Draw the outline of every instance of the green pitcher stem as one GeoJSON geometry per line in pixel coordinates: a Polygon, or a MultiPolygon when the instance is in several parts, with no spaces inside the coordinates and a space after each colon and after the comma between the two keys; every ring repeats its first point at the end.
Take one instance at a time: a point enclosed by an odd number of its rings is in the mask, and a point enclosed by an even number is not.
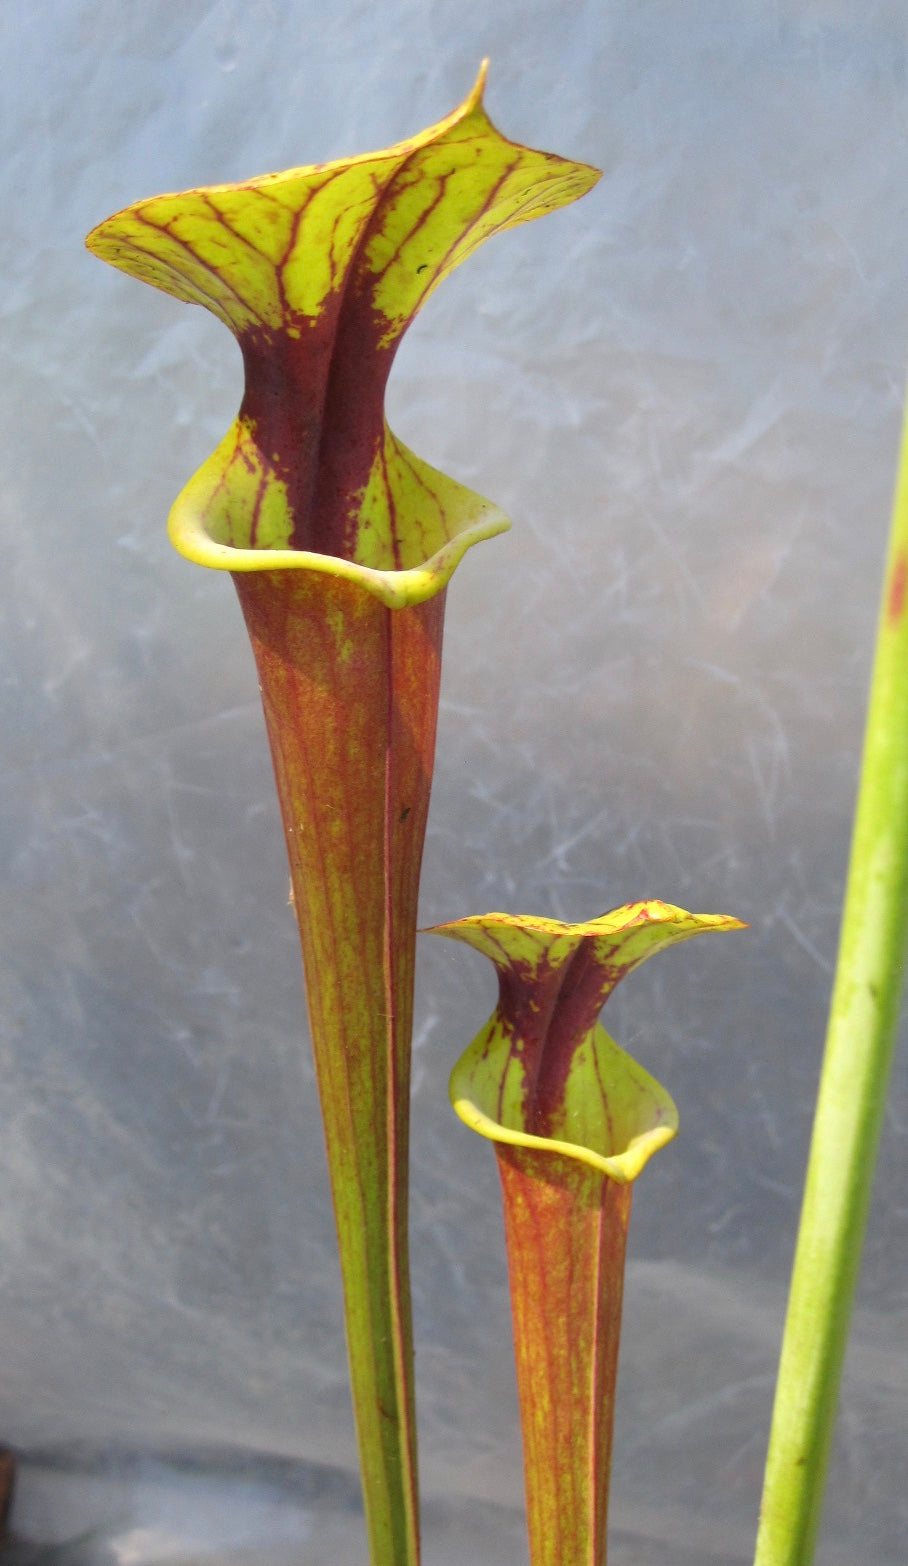
{"type": "Polygon", "coordinates": [[[755,1561],[757,1566],[807,1566],[813,1558],[855,1284],[857,1278],[898,1020],[908,923],[908,434],[905,435],[894,510],[836,972],[777,1384],[755,1561]]]}
{"type": "Polygon", "coordinates": [[[356,583],[306,572],[260,572],[235,578],[258,667],[287,844],[306,975],[308,1005],[340,1250],[347,1337],[367,1522],[373,1566],[415,1566],[419,1558],[412,1335],[407,1253],[409,1067],[417,891],[435,737],[444,594],[417,606],[392,611],[356,583]]]}

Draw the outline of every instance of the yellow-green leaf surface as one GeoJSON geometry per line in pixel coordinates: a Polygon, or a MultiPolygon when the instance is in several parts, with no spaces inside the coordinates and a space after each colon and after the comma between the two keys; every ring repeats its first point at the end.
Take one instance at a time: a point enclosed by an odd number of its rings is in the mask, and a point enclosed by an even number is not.
{"type": "Polygon", "coordinates": [[[497,1010],[455,1067],[451,1080],[451,1099],[458,1114],[472,1128],[495,1141],[560,1152],[579,1159],[622,1183],[634,1179],[651,1155],[677,1133],[677,1113],[669,1094],[611,1039],[596,1019],[605,1001],[620,979],[657,951],[708,931],[742,928],[740,921],[726,916],[696,915],[657,900],[632,904],[582,924],[569,925],[556,920],[493,913],[439,926],[433,932],[467,943],[491,958],[498,970],[500,994],[497,1010]]]}
{"type": "Polygon", "coordinates": [[[206,306],[235,333],[243,353],[247,385],[239,416],[223,441],[183,491],[170,516],[175,547],[200,563],[236,572],[292,566],[351,576],[392,607],[424,600],[444,585],[467,546],[509,526],[500,510],[418,459],[389,431],[384,416],[384,387],[398,342],[412,318],[445,276],[491,235],[566,205],[587,191],[599,176],[591,167],[517,145],[497,132],[481,106],[486,66],[461,107],[426,131],[383,151],[245,181],[145,199],[108,219],[89,234],[88,246],[97,256],[178,298],[206,306]]]}

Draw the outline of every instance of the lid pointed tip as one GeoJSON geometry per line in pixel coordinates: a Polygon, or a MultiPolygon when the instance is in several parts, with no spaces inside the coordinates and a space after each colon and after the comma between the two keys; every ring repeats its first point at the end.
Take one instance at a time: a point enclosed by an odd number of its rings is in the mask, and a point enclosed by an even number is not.
{"type": "Polygon", "coordinates": [[[490,62],[489,58],[485,56],[480,63],[476,80],[467,100],[467,107],[472,109],[481,104],[487,79],[490,62]]]}

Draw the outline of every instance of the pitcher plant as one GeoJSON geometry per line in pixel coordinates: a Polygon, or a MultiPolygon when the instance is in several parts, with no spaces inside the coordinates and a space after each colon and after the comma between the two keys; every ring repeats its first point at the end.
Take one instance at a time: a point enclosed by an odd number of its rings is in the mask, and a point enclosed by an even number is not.
{"type": "Polygon", "coordinates": [[[491,958],[499,975],[499,1005],[453,1070],[450,1086],[453,1108],[468,1125],[494,1142],[502,1188],[523,1448],[531,1566],[604,1566],[615,1391],[632,1183],[654,1153],[676,1136],[678,1115],[670,1094],[612,1040],[596,1019],[619,980],[657,951],[708,931],[742,928],[733,917],[692,914],[660,901],[635,903],[584,923],[493,913],[438,926],[431,932],[466,943],[491,958]]]}
{"type": "Polygon", "coordinates": [[[407,1223],[409,1072],[417,892],[433,763],[445,588],[465,549],[510,525],[499,509],[417,458],[389,429],[384,416],[385,385],[402,333],[440,281],[490,235],[565,205],[589,190],[599,176],[593,168],[514,144],[498,133],[482,107],[485,65],[465,103],[432,128],[381,152],[141,201],[99,224],[86,241],[94,255],[178,298],[208,307],[235,335],[242,351],[246,385],[237,420],[177,499],[170,516],[170,537],[188,559],[233,575],[256,660],[291,869],[344,1284],[346,1329],[370,1548],[375,1566],[415,1566],[419,1552],[407,1223]]]}

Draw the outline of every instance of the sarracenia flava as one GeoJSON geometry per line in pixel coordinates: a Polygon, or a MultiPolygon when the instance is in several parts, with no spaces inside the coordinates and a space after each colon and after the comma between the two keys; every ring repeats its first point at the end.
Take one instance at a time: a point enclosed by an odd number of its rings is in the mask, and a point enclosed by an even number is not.
{"type": "Polygon", "coordinates": [[[523,1446],[531,1566],[604,1566],[615,1385],[622,1307],[625,1249],[633,1181],[651,1156],[677,1134],[677,1112],[669,1094],[616,1044],[598,1022],[599,1012],[620,979],[655,952],[704,932],[743,927],[731,917],[692,914],[666,903],[652,901],[632,904],[583,924],[494,913],[439,926],[431,932],[464,942],[490,957],[499,972],[499,999],[496,1011],[456,1065],[449,1084],[454,1109],[469,1126],[494,1142],[502,1186],[523,1446]]]}
{"type": "Polygon", "coordinates": [[[407,1243],[409,1067],[417,890],[434,752],[444,596],[447,581],[467,547],[508,527],[500,510],[422,462],[392,435],[384,419],[385,383],[402,333],[438,283],[488,236],[572,202],[596,183],[597,170],[516,145],[498,134],[482,108],[484,68],[467,100],[441,123],[385,151],[250,180],[143,200],[101,223],[86,241],[95,255],[182,300],[205,305],[235,333],[245,362],[245,392],[238,417],[225,438],[179,496],[170,516],[171,539],[188,559],[232,573],[256,657],[290,861],[344,1280],[346,1325],[370,1545],[375,1566],[413,1566],[419,1556],[407,1243]]]}

